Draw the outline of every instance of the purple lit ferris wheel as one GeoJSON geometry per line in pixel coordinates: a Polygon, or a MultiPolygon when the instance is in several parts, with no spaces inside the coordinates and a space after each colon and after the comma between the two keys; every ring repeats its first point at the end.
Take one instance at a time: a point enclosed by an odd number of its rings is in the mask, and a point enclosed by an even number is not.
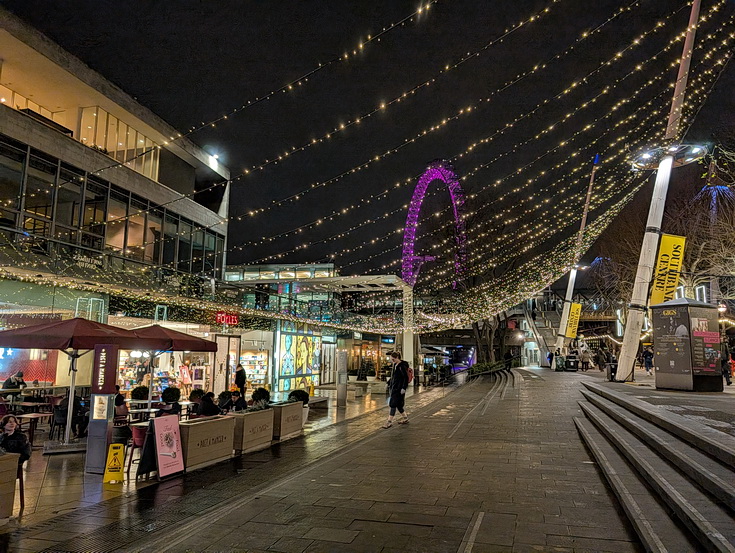
{"type": "Polygon", "coordinates": [[[454,282],[454,288],[463,276],[467,260],[466,247],[467,240],[463,215],[465,197],[457,176],[448,162],[441,160],[430,163],[427,169],[418,180],[408,211],[404,234],[402,257],[402,279],[413,287],[416,283],[421,265],[425,262],[434,260],[434,256],[427,256],[417,255],[415,250],[420,211],[427,189],[431,183],[438,180],[445,184],[450,194],[455,222],[455,234],[456,250],[454,258],[455,273],[458,279],[454,282]]]}

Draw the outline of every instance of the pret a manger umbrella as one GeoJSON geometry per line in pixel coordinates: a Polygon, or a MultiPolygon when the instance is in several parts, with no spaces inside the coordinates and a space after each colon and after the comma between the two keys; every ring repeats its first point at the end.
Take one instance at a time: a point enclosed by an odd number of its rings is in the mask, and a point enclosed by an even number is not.
{"type": "Polygon", "coordinates": [[[138,336],[135,332],[81,318],[75,318],[61,321],[52,321],[22,328],[0,331],[0,347],[10,347],[20,349],[59,349],[70,357],[69,405],[65,432],[64,443],[69,445],[73,413],[73,401],[75,388],[77,359],[99,344],[116,345],[124,349],[167,350],[171,342],[159,338],[138,336]]]}

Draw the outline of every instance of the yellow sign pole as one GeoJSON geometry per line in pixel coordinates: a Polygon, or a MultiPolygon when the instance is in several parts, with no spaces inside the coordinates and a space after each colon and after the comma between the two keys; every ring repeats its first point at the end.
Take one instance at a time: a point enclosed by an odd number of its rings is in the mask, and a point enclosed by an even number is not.
{"type": "Polygon", "coordinates": [[[659,304],[674,298],[675,291],[679,283],[684,254],[686,237],[681,236],[662,234],[661,237],[657,262],[655,268],[649,301],[649,306],[659,304]]]}
{"type": "Polygon", "coordinates": [[[123,483],[124,477],[123,469],[124,469],[124,444],[109,444],[108,453],[104,471],[103,483],[123,483]]]}
{"type": "Polygon", "coordinates": [[[581,314],[582,305],[578,303],[572,303],[570,307],[566,330],[565,335],[566,338],[576,338],[577,334],[578,326],[581,314]]]}

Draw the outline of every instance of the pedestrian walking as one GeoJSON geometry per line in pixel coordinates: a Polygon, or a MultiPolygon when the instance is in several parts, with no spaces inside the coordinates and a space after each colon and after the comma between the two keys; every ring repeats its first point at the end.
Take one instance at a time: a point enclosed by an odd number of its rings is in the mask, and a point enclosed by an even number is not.
{"type": "Polygon", "coordinates": [[[506,371],[510,372],[512,367],[512,364],[513,356],[509,349],[504,355],[504,367],[506,371]]]}
{"type": "Polygon", "coordinates": [[[399,352],[391,352],[391,358],[393,365],[393,369],[391,378],[388,384],[389,392],[389,405],[390,409],[388,418],[382,427],[385,429],[392,427],[394,417],[397,411],[402,415],[402,419],[396,422],[400,424],[407,424],[409,421],[408,416],[404,409],[405,401],[405,396],[409,381],[409,366],[407,362],[402,360],[399,352]]]}
{"type": "Polygon", "coordinates": [[[652,374],[653,364],[653,359],[654,355],[652,350],[650,347],[646,347],[642,352],[643,364],[646,371],[646,374],[650,376],[652,374]]]}
{"type": "Polygon", "coordinates": [[[585,348],[585,350],[581,352],[580,358],[581,364],[581,368],[583,372],[587,372],[589,368],[590,362],[592,360],[592,356],[589,350],[585,348]]]}
{"type": "Polygon", "coordinates": [[[731,359],[731,355],[728,343],[726,339],[722,341],[721,360],[721,370],[722,374],[725,379],[727,385],[729,386],[732,384],[731,369],[730,363],[731,359]]]}

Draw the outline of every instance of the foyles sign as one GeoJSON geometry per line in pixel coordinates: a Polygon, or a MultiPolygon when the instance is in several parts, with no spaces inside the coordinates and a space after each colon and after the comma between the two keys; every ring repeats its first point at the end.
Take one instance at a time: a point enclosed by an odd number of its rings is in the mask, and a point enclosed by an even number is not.
{"type": "Polygon", "coordinates": [[[118,345],[98,344],[94,350],[94,359],[91,392],[93,394],[115,394],[116,376],[118,365],[118,345]]]}

